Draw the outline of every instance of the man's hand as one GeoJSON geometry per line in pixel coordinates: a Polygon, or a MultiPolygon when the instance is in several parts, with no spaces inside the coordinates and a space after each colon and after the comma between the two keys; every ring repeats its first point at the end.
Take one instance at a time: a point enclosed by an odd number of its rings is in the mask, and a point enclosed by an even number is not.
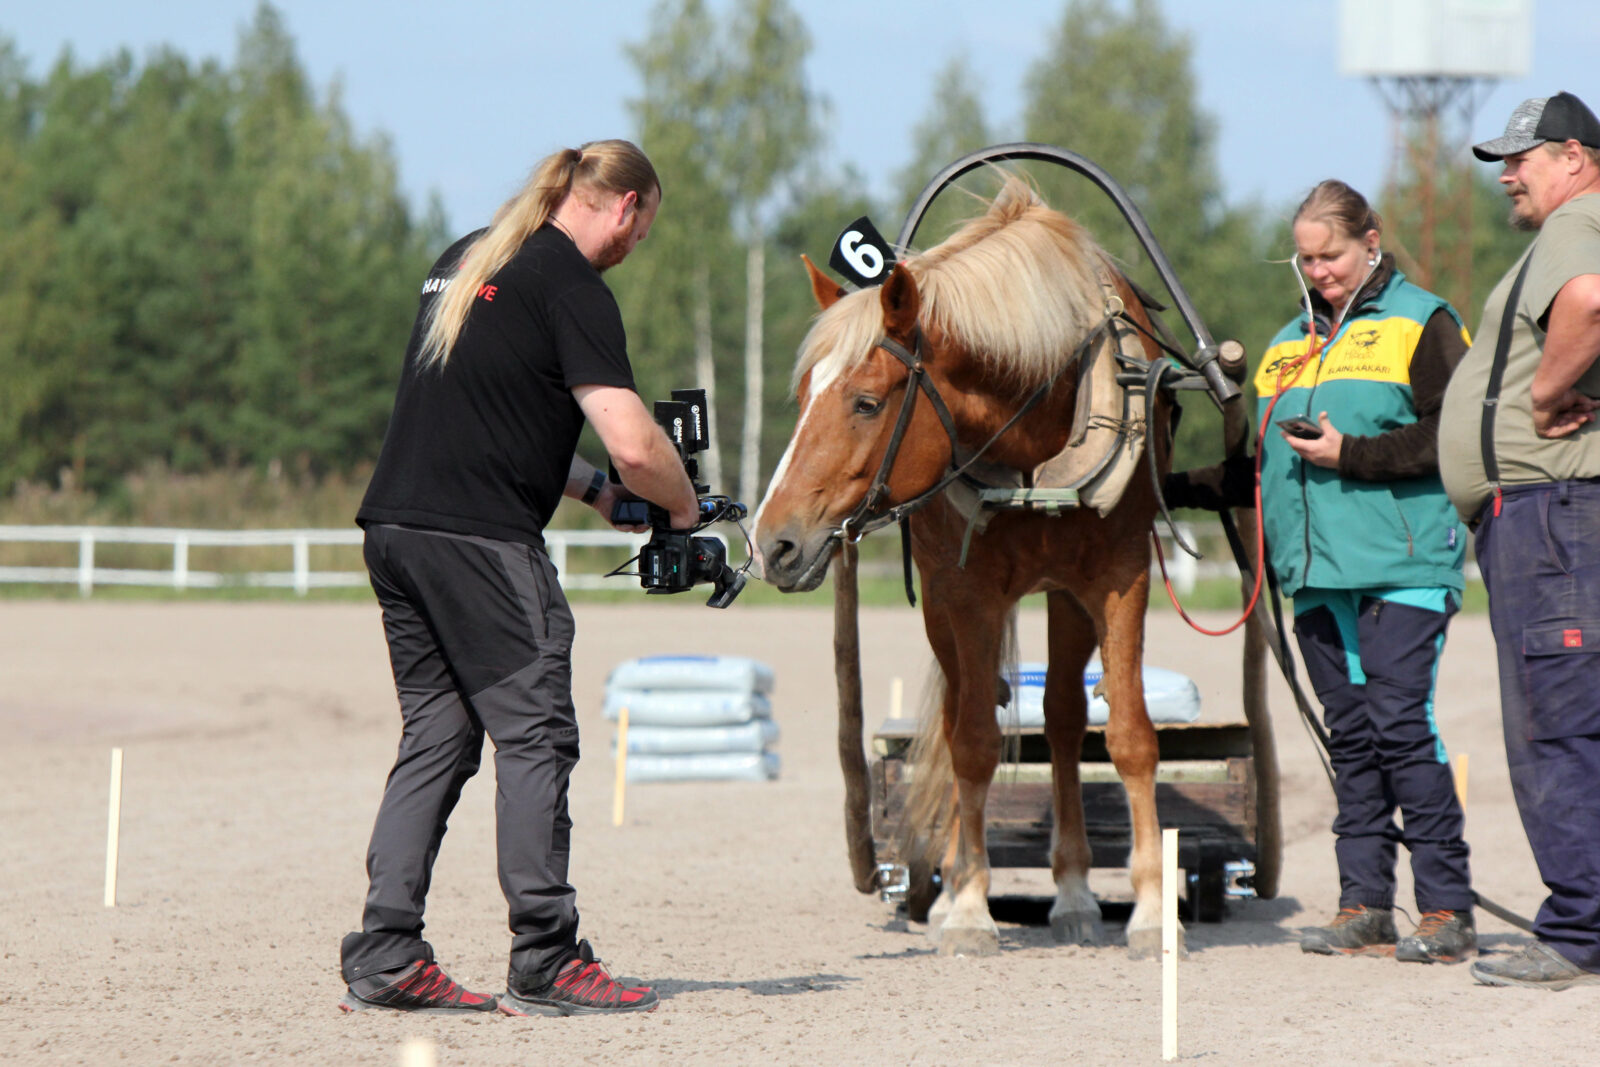
{"type": "Polygon", "coordinates": [[[1568,436],[1594,420],[1598,402],[1570,388],[1547,404],[1540,404],[1536,399],[1533,405],[1532,414],[1534,430],[1539,437],[1551,439],[1568,436]]]}
{"type": "Polygon", "coordinates": [[[620,524],[613,521],[612,516],[616,506],[620,501],[638,499],[620,486],[616,485],[608,480],[591,506],[616,530],[632,533],[647,533],[650,529],[648,525],[632,524],[620,524]]]}
{"type": "Polygon", "coordinates": [[[1548,325],[1543,352],[1531,386],[1532,426],[1540,438],[1558,438],[1568,436],[1595,419],[1596,401],[1576,391],[1576,384],[1600,355],[1600,275],[1588,274],[1571,278],[1556,295],[1549,308],[1548,325]]]}
{"type": "Polygon", "coordinates": [[[1337,469],[1344,435],[1333,426],[1326,411],[1322,411],[1317,418],[1323,435],[1316,438],[1300,438],[1284,433],[1283,437],[1294,451],[1305,461],[1324,468],[1337,469]]]}
{"type": "Polygon", "coordinates": [[[573,388],[573,394],[588,420],[600,436],[623,483],[630,491],[667,509],[674,529],[690,529],[698,523],[698,501],[677,450],[634,391],[618,387],[584,385],[573,388]]]}

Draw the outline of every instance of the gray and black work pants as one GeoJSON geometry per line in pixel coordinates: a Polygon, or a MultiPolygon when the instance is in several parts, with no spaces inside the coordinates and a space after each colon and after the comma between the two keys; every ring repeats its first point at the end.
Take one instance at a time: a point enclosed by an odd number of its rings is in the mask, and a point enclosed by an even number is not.
{"type": "Polygon", "coordinates": [[[1433,714],[1433,693],[1451,607],[1438,611],[1350,591],[1323,591],[1326,602],[1296,615],[1294,628],[1310,680],[1324,710],[1338,811],[1333,824],[1336,857],[1341,884],[1340,906],[1394,907],[1397,845],[1403,841],[1410,853],[1417,907],[1422,911],[1469,911],[1473,904],[1463,813],[1433,714]],[[1397,807],[1403,816],[1403,829],[1393,819],[1397,807]]]}
{"type": "Polygon", "coordinates": [[[576,954],[578,917],[573,887],[567,883],[569,854],[568,779],[580,753],[571,691],[572,616],[549,558],[540,547],[407,526],[376,524],[366,527],[364,557],[381,610],[403,720],[401,740],[376,819],[366,860],[370,883],[360,931],[346,935],[340,950],[346,982],[434,957],[422,935],[425,903],[435,859],[462,786],[478,770],[485,733],[494,745],[498,866],[512,934],[510,973],[537,986],[576,954]]]}
{"type": "Polygon", "coordinates": [[[1600,537],[1600,480],[1590,479],[1505,487],[1499,508],[1487,504],[1476,529],[1475,552],[1489,596],[1490,618],[1497,647],[1504,737],[1513,794],[1542,880],[1550,891],[1532,923],[1536,938],[1582,969],[1600,973],[1600,537]]]}

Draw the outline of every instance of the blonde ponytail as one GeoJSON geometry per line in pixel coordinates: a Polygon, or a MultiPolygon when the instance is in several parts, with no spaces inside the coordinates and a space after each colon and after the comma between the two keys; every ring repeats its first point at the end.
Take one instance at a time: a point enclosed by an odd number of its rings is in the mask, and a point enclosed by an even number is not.
{"type": "Polygon", "coordinates": [[[661,187],[650,161],[639,148],[626,140],[606,140],[586,143],[577,149],[562,149],[541,161],[521,190],[499,207],[489,227],[466,251],[440,296],[433,303],[418,358],[423,368],[446,364],[481,287],[497,274],[575,190],[581,195],[595,190],[619,196],[633,190],[642,200],[661,187]]]}

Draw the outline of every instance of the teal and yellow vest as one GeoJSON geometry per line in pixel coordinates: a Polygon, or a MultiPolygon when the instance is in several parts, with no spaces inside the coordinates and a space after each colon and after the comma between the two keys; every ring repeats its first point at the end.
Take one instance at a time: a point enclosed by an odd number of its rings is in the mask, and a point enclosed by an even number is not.
{"type": "MultiPolygon", "coordinates": [[[[1461,590],[1465,534],[1437,475],[1391,481],[1361,481],[1299,459],[1273,424],[1266,429],[1262,459],[1262,516],[1271,560],[1287,596],[1304,588],[1357,589],[1392,587],[1442,587],[1461,590]]],[[[1325,410],[1335,428],[1345,435],[1371,436],[1418,421],[1411,394],[1410,361],[1426,322],[1441,307],[1460,324],[1460,318],[1445,300],[1412,285],[1397,271],[1377,293],[1364,299],[1321,351],[1290,373],[1283,372],[1310,347],[1305,313],[1281,328],[1264,354],[1255,377],[1259,418],[1281,390],[1282,395],[1270,413],[1272,422],[1299,415],[1314,421],[1325,410]]]]}

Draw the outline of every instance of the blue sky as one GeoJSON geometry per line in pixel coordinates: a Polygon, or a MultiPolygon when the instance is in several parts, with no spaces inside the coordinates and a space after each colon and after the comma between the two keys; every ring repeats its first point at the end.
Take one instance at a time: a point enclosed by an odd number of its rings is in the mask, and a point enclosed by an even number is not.
{"type": "MultiPolygon", "coordinates": [[[[277,0],[303,63],[321,92],[338,82],[346,109],[361,132],[385,131],[396,147],[404,185],[417,201],[437,190],[457,231],[483,223],[540,156],[564,144],[629,132],[627,103],[640,89],[622,46],[643,37],[651,0],[599,0],[586,4],[484,0],[462,5],[410,0],[277,0]]],[[[1389,164],[1391,136],[1386,108],[1370,84],[1338,75],[1338,0],[1162,0],[1166,19],[1191,37],[1202,105],[1218,123],[1218,161],[1229,201],[1258,198],[1275,209],[1289,204],[1319,179],[1335,175],[1376,194],[1389,164]]],[[[1066,0],[794,0],[813,36],[810,85],[831,100],[829,164],[853,163],[878,195],[910,155],[909,130],[925,115],[930,83],[949,58],[961,53],[977,75],[989,122],[1012,136],[1020,132],[1023,79],[1059,23],[1066,0]]],[[[100,60],[124,45],[138,55],[165,43],[192,57],[233,58],[239,27],[254,13],[255,0],[168,0],[139,4],[118,0],[57,0],[7,6],[0,26],[38,75],[68,46],[81,63],[100,60]]],[[[1600,7],[1592,0],[1535,0],[1531,76],[1487,89],[1471,130],[1474,141],[1496,136],[1517,101],[1566,88],[1600,109],[1600,7]]]]}

